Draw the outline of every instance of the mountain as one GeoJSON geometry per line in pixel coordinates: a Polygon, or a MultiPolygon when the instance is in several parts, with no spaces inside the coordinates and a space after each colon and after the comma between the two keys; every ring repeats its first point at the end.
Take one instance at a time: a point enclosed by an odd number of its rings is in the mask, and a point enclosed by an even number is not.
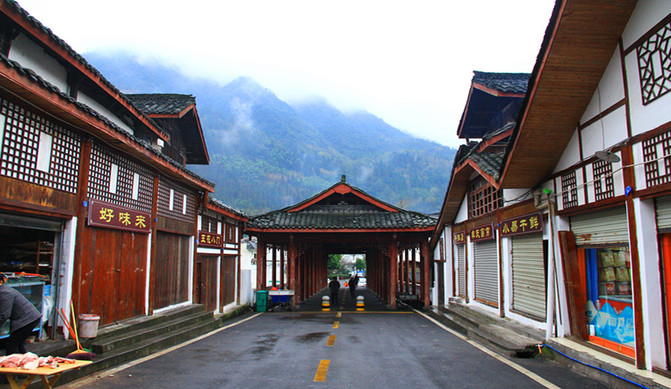
{"type": "Polygon", "coordinates": [[[429,141],[414,137],[391,126],[372,114],[363,111],[345,114],[321,99],[290,105],[249,77],[241,77],[223,86],[209,80],[190,78],[176,70],[156,63],[140,63],[131,56],[117,53],[113,56],[88,53],[86,59],[121,90],[126,93],[182,93],[196,96],[198,110],[210,157],[210,166],[189,165],[190,169],[216,184],[215,198],[253,215],[292,205],[315,194],[337,182],[344,173],[349,183],[383,200],[406,209],[428,213],[439,212],[456,150],[429,141]]]}

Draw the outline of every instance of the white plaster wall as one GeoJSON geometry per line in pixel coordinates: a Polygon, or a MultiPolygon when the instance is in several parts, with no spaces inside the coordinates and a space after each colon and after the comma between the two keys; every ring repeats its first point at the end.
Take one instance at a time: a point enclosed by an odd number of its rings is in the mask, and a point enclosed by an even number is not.
{"type": "Polygon", "coordinates": [[[579,135],[576,128],[559,161],[554,170],[556,172],[566,169],[581,161],[580,154],[579,135]]]}
{"type": "Polygon", "coordinates": [[[583,174],[583,170],[581,169],[577,169],[576,172],[576,184],[578,188],[577,192],[578,198],[578,205],[582,205],[586,204],[585,194],[583,188],[582,188],[585,183],[585,178],[583,174]]]}
{"type": "Polygon", "coordinates": [[[520,202],[525,201],[532,197],[531,191],[527,188],[514,188],[512,189],[503,189],[504,206],[509,206],[520,202]]]}
{"type": "Polygon", "coordinates": [[[108,119],[113,122],[122,129],[130,133],[130,134],[134,134],[134,131],[125,123],[121,119],[91,97],[80,91],[77,95],[77,100],[82,103],[87,105],[108,119]]]}
{"type": "Polygon", "coordinates": [[[466,197],[464,197],[458,211],[457,215],[456,215],[454,223],[459,223],[464,221],[468,219],[468,202],[466,197]]]}
{"type": "Polygon", "coordinates": [[[454,288],[455,282],[452,269],[453,269],[454,260],[452,240],[452,231],[450,226],[444,230],[443,235],[443,239],[445,250],[446,259],[443,264],[443,269],[445,276],[445,283],[444,298],[445,304],[447,304],[454,288]]]}
{"type": "Polygon", "coordinates": [[[57,60],[50,56],[37,44],[21,32],[12,43],[9,53],[8,58],[18,62],[24,67],[34,70],[41,77],[65,93],[68,93],[67,74],[66,70],[57,60]]]}
{"type": "Polygon", "coordinates": [[[512,276],[512,238],[506,237],[508,238],[501,238],[500,246],[501,254],[501,272],[503,283],[502,288],[504,293],[503,299],[504,313],[506,317],[510,316],[512,307],[512,302],[513,294],[512,287],[513,283],[512,276]]]}
{"type": "Polygon", "coordinates": [[[625,97],[619,48],[616,48],[602,77],[595,91],[591,100],[581,118],[580,123],[582,124],[594,118],[601,112],[620,101],[625,97]]]}
{"type": "Polygon", "coordinates": [[[634,198],[634,210],[636,214],[636,226],[639,256],[641,289],[642,310],[644,330],[644,338],[647,369],[652,370],[653,366],[662,369],[666,369],[666,358],[664,334],[663,305],[660,287],[661,283],[660,272],[660,260],[658,252],[658,245],[656,223],[650,223],[656,218],[654,199],[644,200],[634,198]]]}
{"type": "Polygon", "coordinates": [[[671,2],[667,0],[646,0],[644,1],[639,1],[633,12],[623,33],[622,38],[623,44],[625,48],[629,47],[652,27],[659,22],[671,12],[671,2]]]}
{"type": "MultiPolygon", "coordinates": [[[[634,168],[635,183],[637,189],[645,189],[647,186],[645,175],[645,165],[639,163],[643,161],[643,145],[641,141],[632,145],[632,149],[633,159],[637,164],[634,168]]],[[[662,158],[659,162],[665,162],[662,158]]],[[[658,154],[658,156],[663,156],[663,152],[662,154],[658,154]]],[[[659,171],[664,171],[663,169],[659,171]]]]}
{"type": "Polygon", "coordinates": [[[621,159],[622,157],[621,153],[617,153],[618,157],[620,157],[620,161],[612,163],[613,174],[614,196],[624,195],[625,191],[624,178],[624,173],[622,169],[623,164],[621,159]]]}
{"type": "MultiPolygon", "coordinates": [[[[642,103],[641,88],[636,51],[634,50],[625,57],[625,62],[630,102],[632,135],[643,133],[671,120],[671,112],[668,108],[671,103],[671,94],[664,95],[645,106],[642,103]]],[[[624,48],[627,48],[671,12],[671,2],[664,0],[646,0],[638,3],[622,36],[624,48]]]]}
{"type": "Polygon", "coordinates": [[[473,243],[470,238],[469,234],[466,234],[465,253],[467,257],[466,260],[467,265],[466,267],[468,270],[466,282],[468,300],[473,302],[475,298],[474,291],[474,256],[473,243]]]}
{"type": "Polygon", "coordinates": [[[608,148],[620,142],[628,137],[626,119],[626,108],[623,106],[609,114],[602,119],[583,129],[581,133],[583,152],[585,158],[591,157],[594,153],[608,148]]]}
{"type": "MultiPolygon", "coordinates": [[[[59,272],[60,278],[57,285],[59,299],[55,303],[54,309],[63,308],[67,315],[70,315],[70,302],[72,298],[72,290],[74,267],[75,245],[76,244],[77,216],[65,222],[65,227],[62,236],[61,258],[59,272]]],[[[62,326],[65,339],[69,339],[69,334],[61,318],[56,320],[62,326]]],[[[55,292],[52,289],[52,294],[55,292]]]]}

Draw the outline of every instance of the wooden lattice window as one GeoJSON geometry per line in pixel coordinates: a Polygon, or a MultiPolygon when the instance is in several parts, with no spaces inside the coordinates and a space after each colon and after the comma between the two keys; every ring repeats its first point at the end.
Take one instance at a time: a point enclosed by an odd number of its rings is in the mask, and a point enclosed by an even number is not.
{"type": "Polygon", "coordinates": [[[81,138],[76,134],[39,115],[6,100],[0,98],[0,125],[4,124],[4,128],[0,128],[0,138],[2,142],[0,152],[0,174],[5,176],[62,191],[76,194],[81,150],[81,138]],[[49,146],[46,168],[38,166],[40,142],[41,137],[49,138],[49,146]]]}
{"type": "Polygon", "coordinates": [[[496,190],[491,184],[483,180],[479,180],[472,183],[469,192],[469,202],[468,204],[470,217],[476,217],[490,213],[499,208],[501,200],[500,195],[500,191],[496,190]]]}
{"type": "Polygon", "coordinates": [[[561,177],[562,191],[562,200],[564,208],[573,207],[578,205],[577,183],[576,172],[574,171],[566,174],[561,177]]]}
{"type": "Polygon", "coordinates": [[[643,104],[647,104],[671,91],[671,23],[665,25],[658,31],[640,45],[636,51],[637,53],[643,104]]]}
{"type": "Polygon", "coordinates": [[[614,185],[612,173],[612,163],[607,161],[599,160],[592,164],[594,179],[594,184],[595,196],[597,201],[614,197],[614,185]]]}
{"type": "Polygon", "coordinates": [[[153,176],[149,170],[141,165],[131,161],[116,153],[98,144],[93,144],[90,164],[88,197],[123,206],[148,212],[152,211],[153,183],[153,176]],[[115,192],[110,192],[110,183],[115,179],[117,183],[115,192]],[[112,178],[113,171],[117,172],[116,177],[112,178]]]}
{"type": "Polygon", "coordinates": [[[225,242],[232,243],[237,243],[235,239],[235,232],[236,226],[233,224],[226,223],[225,226],[225,236],[224,238],[225,242]]]}
{"type": "Polygon", "coordinates": [[[206,215],[202,215],[201,218],[202,221],[200,230],[203,231],[213,233],[217,233],[217,229],[218,223],[217,219],[206,215]]]}
{"type": "Polygon", "coordinates": [[[193,223],[196,210],[195,198],[196,200],[195,192],[173,182],[161,176],[159,180],[158,203],[158,214],[162,216],[183,221],[193,223]]]}
{"type": "Polygon", "coordinates": [[[644,168],[647,188],[666,183],[671,181],[671,132],[666,132],[642,142],[643,154],[643,159],[645,163],[644,168]]]}

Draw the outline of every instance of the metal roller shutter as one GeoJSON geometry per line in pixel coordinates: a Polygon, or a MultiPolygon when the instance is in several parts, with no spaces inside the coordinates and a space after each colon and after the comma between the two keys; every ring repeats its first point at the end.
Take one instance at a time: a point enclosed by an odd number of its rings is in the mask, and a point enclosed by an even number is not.
{"type": "Polygon", "coordinates": [[[0,213],[0,225],[7,227],[11,227],[31,229],[59,232],[63,230],[63,223],[59,220],[45,219],[27,216],[0,213]]]}
{"type": "Polygon", "coordinates": [[[512,239],[512,289],[513,295],[512,299],[513,309],[520,312],[528,314],[535,317],[541,318],[545,318],[545,274],[543,240],[541,234],[531,234],[529,235],[514,236],[512,239]]]}
{"type": "Polygon", "coordinates": [[[474,267],[475,289],[475,298],[498,305],[498,279],[499,281],[498,272],[497,240],[482,242],[478,242],[474,244],[474,267]]]}
{"type": "Polygon", "coordinates": [[[671,229],[671,196],[667,196],[661,197],[655,200],[656,205],[657,225],[659,229],[671,229]]]}
{"type": "Polygon", "coordinates": [[[465,253],[465,245],[457,245],[457,255],[458,277],[458,294],[463,297],[466,297],[466,271],[465,266],[466,268],[465,253]]]}
{"type": "Polygon", "coordinates": [[[614,208],[570,217],[571,229],[575,236],[577,245],[594,245],[614,243],[628,243],[629,240],[627,219],[624,207],[614,208]]]}

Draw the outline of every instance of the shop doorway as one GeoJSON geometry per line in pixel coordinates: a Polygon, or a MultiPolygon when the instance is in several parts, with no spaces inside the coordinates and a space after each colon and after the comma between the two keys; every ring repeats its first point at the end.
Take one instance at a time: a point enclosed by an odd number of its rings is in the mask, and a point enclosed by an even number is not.
{"type": "Polygon", "coordinates": [[[635,359],[635,336],[633,302],[632,295],[630,254],[627,246],[603,246],[605,247],[578,248],[581,282],[585,289],[586,300],[584,305],[586,324],[588,328],[588,341],[635,359]]]}

